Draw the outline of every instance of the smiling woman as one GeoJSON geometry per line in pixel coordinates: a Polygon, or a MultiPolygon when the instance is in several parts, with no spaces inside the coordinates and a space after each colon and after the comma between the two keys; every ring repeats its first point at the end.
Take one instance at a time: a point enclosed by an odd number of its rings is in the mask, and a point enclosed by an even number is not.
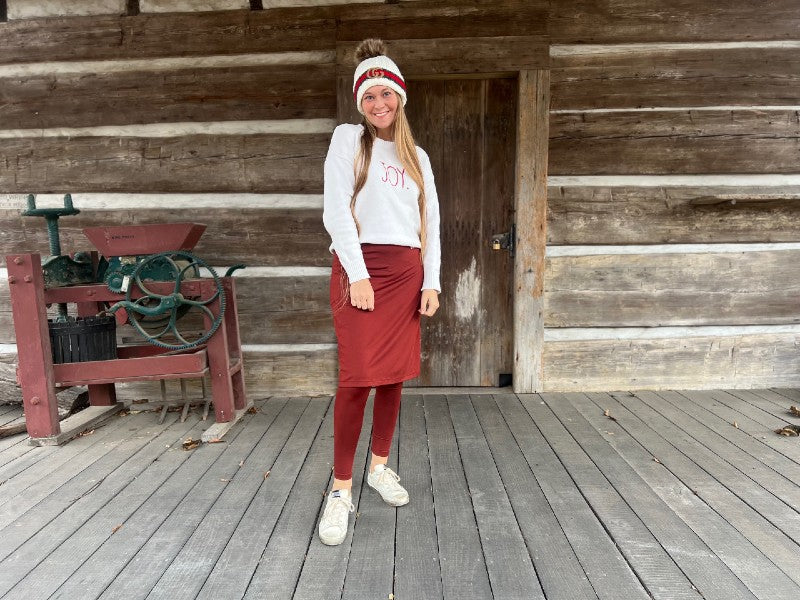
{"type": "Polygon", "coordinates": [[[361,125],[340,125],[334,132],[325,163],[323,220],[332,240],[333,261],[330,288],[333,317],[338,346],[339,382],[334,405],[334,484],[319,526],[320,541],[331,546],[341,543],[346,536],[350,511],[353,462],[369,391],[375,386],[371,465],[367,481],[389,505],[400,506],[410,501],[396,474],[386,464],[397,419],[403,382],[420,374],[420,316],[432,317],[438,308],[440,257],[438,200],[428,155],[416,145],[403,109],[407,99],[405,82],[396,64],[386,56],[383,42],[366,39],[357,49],[358,64],[354,73],[353,98],[364,119],[361,125]]]}

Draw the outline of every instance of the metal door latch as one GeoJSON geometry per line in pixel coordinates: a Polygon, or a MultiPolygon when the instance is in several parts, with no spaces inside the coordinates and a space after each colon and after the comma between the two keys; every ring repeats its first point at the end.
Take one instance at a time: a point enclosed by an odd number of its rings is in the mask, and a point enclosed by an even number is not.
{"type": "Polygon", "coordinates": [[[494,234],[492,235],[490,244],[492,249],[496,251],[503,249],[507,250],[512,258],[515,253],[515,246],[516,230],[515,225],[512,225],[510,231],[504,233],[494,234]]]}

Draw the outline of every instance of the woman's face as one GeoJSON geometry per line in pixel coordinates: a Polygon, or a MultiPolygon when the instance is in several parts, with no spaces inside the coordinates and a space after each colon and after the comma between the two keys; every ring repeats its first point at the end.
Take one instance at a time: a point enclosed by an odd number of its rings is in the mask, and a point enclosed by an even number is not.
{"type": "Polygon", "coordinates": [[[381,85],[376,85],[367,89],[362,98],[362,109],[369,123],[370,123],[379,130],[385,130],[392,127],[396,117],[399,100],[398,96],[391,88],[381,85]]]}

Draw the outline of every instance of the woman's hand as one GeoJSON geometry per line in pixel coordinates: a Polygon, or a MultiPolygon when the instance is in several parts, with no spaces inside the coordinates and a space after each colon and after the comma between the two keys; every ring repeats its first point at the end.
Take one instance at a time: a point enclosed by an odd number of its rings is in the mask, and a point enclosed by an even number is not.
{"type": "Polygon", "coordinates": [[[439,307],[438,292],[432,289],[424,289],[422,291],[420,309],[420,314],[428,317],[433,316],[439,307]]]}
{"type": "Polygon", "coordinates": [[[374,292],[369,279],[367,278],[355,282],[350,285],[350,297],[351,305],[362,310],[366,310],[373,311],[375,307],[374,300],[374,292]]]}

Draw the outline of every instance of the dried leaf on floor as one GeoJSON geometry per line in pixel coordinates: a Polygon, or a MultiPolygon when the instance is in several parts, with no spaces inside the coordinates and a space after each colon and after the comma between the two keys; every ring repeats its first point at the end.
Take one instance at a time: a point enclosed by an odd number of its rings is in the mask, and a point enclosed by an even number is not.
{"type": "Polygon", "coordinates": [[[792,405],[789,409],[789,413],[795,416],[800,417],[800,409],[796,406],[792,405]]]}
{"type": "Polygon", "coordinates": [[[739,429],[739,426],[737,421],[734,421],[733,424],[734,427],[738,429],[739,429]]]}
{"type": "Polygon", "coordinates": [[[604,412],[604,416],[605,416],[611,420],[616,422],[617,420],[615,417],[611,416],[610,411],[609,409],[605,409],[604,412]]]}
{"type": "Polygon", "coordinates": [[[264,473],[264,479],[266,480],[269,476],[271,472],[271,470],[269,470],[264,473]]]}
{"type": "Polygon", "coordinates": [[[259,412],[259,409],[254,405],[255,406],[251,406],[246,412],[250,414],[255,414],[259,412]]]}
{"type": "Polygon", "coordinates": [[[775,432],[776,433],[783,436],[800,436],[800,426],[792,425],[787,425],[782,428],[776,429],[775,432]]]}
{"type": "Polygon", "coordinates": [[[197,439],[193,439],[190,437],[183,442],[182,446],[184,450],[191,450],[197,447],[201,444],[201,440],[197,439]]]}
{"type": "Polygon", "coordinates": [[[116,533],[116,532],[124,525],[120,524],[112,528],[112,534],[116,533]]]}
{"type": "Polygon", "coordinates": [[[95,430],[93,429],[89,430],[86,430],[80,433],[79,433],[77,437],[82,437],[94,434],[95,430]]]}
{"type": "Polygon", "coordinates": [[[653,457],[653,461],[657,463],[661,464],[661,462],[657,457],[653,457]]]}

